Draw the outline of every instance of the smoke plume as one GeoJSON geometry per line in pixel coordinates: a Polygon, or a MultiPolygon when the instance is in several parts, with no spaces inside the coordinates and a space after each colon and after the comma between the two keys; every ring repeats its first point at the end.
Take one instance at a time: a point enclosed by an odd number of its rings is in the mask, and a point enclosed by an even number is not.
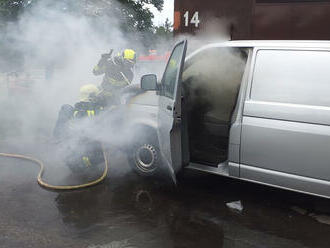
{"type": "MultiPolygon", "coordinates": [[[[4,92],[1,96],[1,100],[6,110],[0,127],[3,139],[6,136],[15,136],[33,139],[50,137],[61,105],[65,103],[72,104],[78,101],[79,88],[83,85],[92,83],[98,85],[102,82],[102,76],[95,77],[92,73],[92,69],[97,63],[102,53],[108,53],[110,49],[114,49],[114,54],[125,48],[131,48],[137,51],[144,51],[145,47],[140,42],[139,38],[143,35],[139,33],[131,34],[126,34],[122,32],[121,26],[123,22],[115,13],[106,15],[97,15],[99,10],[86,5],[84,10],[84,14],[68,11],[59,3],[50,0],[48,1],[40,1],[22,15],[17,23],[8,24],[5,31],[7,41],[14,41],[12,45],[17,53],[22,55],[17,63],[11,66],[10,71],[19,71],[20,81],[24,83],[29,87],[22,89],[13,88],[11,84],[7,89],[8,78],[3,76],[3,92],[8,90],[9,98],[4,92]]],[[[111,5],[106,7],[110,9],[121,8],[114,0],[111,5]]],[[[135,84],[139,82],[138,76],[134,80],[135,84]]]]}

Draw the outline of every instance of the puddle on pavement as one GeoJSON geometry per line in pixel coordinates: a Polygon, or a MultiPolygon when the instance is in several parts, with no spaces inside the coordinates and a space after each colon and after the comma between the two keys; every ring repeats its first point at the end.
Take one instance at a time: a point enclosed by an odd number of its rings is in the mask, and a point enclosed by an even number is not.
{"type": "Polygon", "coordinates": [[[90,248],[153,247],[175,247],[179,248],[224,247],[327,247],[330,240],[330,226],[319,222],[305,213],[316,213],[327,216],[329,201],[322,199],[223,178],[188,172],[175,190],[158,183],[141,180],[124,169],[127,165],[123,155],[117,154],[112,161],[109,176],[104,183],[88,189],[65,192],[48,191],[39,187],[35,181],[36,169],[31,163],[1,158],[0,179],[0,224],[0,247],[86,247],[90,248]],[[243,211],[232,211],[225,203],[240,202],[243,211]],[[295,209],[307,209],[299,214],[295,209]]]}

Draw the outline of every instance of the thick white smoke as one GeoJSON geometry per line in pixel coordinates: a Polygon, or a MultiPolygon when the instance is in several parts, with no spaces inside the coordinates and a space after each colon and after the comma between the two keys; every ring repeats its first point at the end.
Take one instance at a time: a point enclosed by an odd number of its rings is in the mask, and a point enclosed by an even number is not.
{"type": "Polygon", "coordinates": [[[246,59],[243,54],[238,50],[226,48],[210,48],[199,53],[188,62],[183,74],[183,81],[189,89],[190,93],[190,101],[194,102],[196,101],[206,103],[210,105],[210,115],[223,121],[229,121],[233,110],[245,67],[246,59]]]}
{"type": "MultiPolygon", "coordinates": [[[[13,41],[13,46],[19,55],[19,63],[11,65],[10,71],[19,71],[18,80],[21,84],[24,80],[27,87],[19,87],[11,83],[5,75],[0,78],[2,82],[1,86],[0,103],[4,110],[1,116],[0,133],[2,143],[10,144],[18,149],[9,151],[28,154],[39,157],[48,165],[53,164],[57,166],[72,153],[83,147],[82,142],[77,138],[60,145],[60,150],[55,150],[53,146],[46,145],[53,141],[52,136],[59,110],[64,103],[74,105],[79,99],[79,89],[82,85],[91,84],[100,85],[103,75],[95,77],[92,73],[93,68],[98,62],[102,53],[109,53],[110,49],[114,49],[114,54],[126,48],[131,48],[138,52],[145,51],[146,47],[141,42],[142,33],[124,33],[121,26],[126,24],[116,14],[121,6],[114,1],[107,8],[107,15],[99,14],[101,8],[86,5],[82,12],[67,10],[54,0],[44,0],[39,2],[22,14],[17,22],[8,24],[6,28],[6,40],[13,41]],[[19,144],[29,144],[33,145],[19,150],[19,144]],[[46,144],[40,150],[40,144],[46,144]],[[114,14],[109,14],[113,8],[114,14]]],[[[109,117],[107,122],[98,122],[97,126],[88,121],[81,121],[71,135],[83,136],[113,145],[134,135],[134,130],[125,133],[118,133],[118,127],[114,126],[121,113],[109,117]]],[[[149,66],[149,71],[144,70],[145,73],[156,71],[160,71],[159,67],[164,68],[165,63],[149,66]]],[[[134,83],[139,83],[139,76],[135,76],[134,83]]]]}
{"type": "MultiPolygon", "coordinates": [[[[120,26],[124,24],[114,14],[100,16],[97,14],[98,8],[84,5],[84,14],[67,11],[58,3],[50,1],[41,1],[23,14],[17,23],[7,25],[7,38],[16,41],[15,49],[24,55],[23,68],[12,68],[12,71],[19,70],[29,73],[31,82],[26,92],[17,96],[10,96],[1,100],[6,103],[7,111],[5,122],[15,122],[15,124],[4,125],[4,136],[10,134],[28,138],[38,138],[42,136],[49,137],[54,126],[60,106],[65,103],[74,104],[78,99],[79,88],[83,85],[92,83],[96,85],[101,84],[102,76],[95,77],[92,73],[92,69],[97,63],[102,53],[108,53],[112,48],[116,53],[125,48],[131,48],[137,51],[142,51],[146,48],[139,41],[139,32],[133,35],[122,32],[120,26]],[[10,130],[12,126],[16,131],[10,130]],[[46,79],[50,74],[50,78],[46,79]]],[[[112,9],[121,8],[114,0],[107,8],[112,9]]],[[[135,82],[140,81],[136,77],[135,82]]]]}
{"type": "MultiPolygon", "coordinates": [[[[73,105],[78,99],[79,88],[83,85],[92,83],[96,85],[101,84],[102,76],[97,77],[92,74],[92,69],[98,62],[102,53],[107,53],[112,49],[119,51],[125,48],[131,48],[137,51],[142,51],[146,48],[139,42],[139,38],[142,34],[137,33],[133,35],[121,32],[122,21],[113,15],[98,16],[65,11],[52,0],[40,2],[22,15],[17,23],[7,25],[7,35],[11,40],[15,40],[16,50],[23,54],[23,68],[19,69],[30,73],[30,84],[26,91],[14,96],[2,97],[0,101],[5,110],[0,125],[0,131],[2,135],[2,139],[15,137],[28,140],[36,143],[42,140],[50,140],[60,107],[65,103],[73,105]]],[[[87,120],[81,122],[76,126],[75,135],[83,134],[88,138],[95,139],[111,145],[115,145],[135,135],[137,130],[133,128],[124,132],[118,132],[117,122],[125,113],[118,112],[99,122],[96,126],[87,120]]],[[[224,62],[229,59],[236,65],[241,65],[242,60],[234,58],[231,54],[221,54],[216,60],[202,59],[188,73],[192,75],[202,69],[208,83],[203,85],[207,90],[209,98],[217,98],[226,91],[233,95],[238,86],[238,81],[234,88],[223,85],[219,88],[218,83],[221,77],[226,74],[228,78],[221,81],[232,81],[228,72],[230,68],[224,64],[221,71],[214,66],[221,64],[218,59],[222,57],[224,62]]],[[[189,47],[196,48],[210,41],[208,33],[197,36],[197,42],[191,42],[194,38],[189,40],[189,47]]],[[[165,63],[156,64],[147,71],[142,68],[145,73],[162,72],[165,63]]],[[[222,41],[227,39],[223,31],[218,31],[212,41],[222,41]]],[[[217,101],[215,105],[222,107],[227,98],[222,98],[223,101],[217,101]]],[[[158,45],[169,47],[174,43],[167,41],[158,45]]],[[[74,140],[71,145],[77,148],[81,145],[78,140],[74,140]]],[[[87,13],[93,13],[98,10],[88,9],[87,13]]],[[[139,78],[135,78],[135,82],[139,82],[139,78]]],[[[148,134],[138,134],[146,137],[148,134]]]]}

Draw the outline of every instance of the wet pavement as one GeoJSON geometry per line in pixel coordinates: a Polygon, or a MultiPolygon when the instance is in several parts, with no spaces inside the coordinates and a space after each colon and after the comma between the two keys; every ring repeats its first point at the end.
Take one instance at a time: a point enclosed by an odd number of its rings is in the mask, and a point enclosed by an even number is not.
{"type": "MultiPolygon", "coordinates": [[[[106,181],[94,187],[82,190],[64,192],[45,190],[36,183],[38,168],[35,164],[15,159],[0,158],[0,247],[78,247],[95,248],[148,247],[175,247],[179,248],[222,247],[248,248],[261,247],[330,247],[330,223],[327,218],[330,213],[330,201],[319,198],[210,175],[186,171],[176,188],[166,186],[158,182],[147,181],[137,177],[129,170],[125,156],[121,152],[109,150],[110,171],[106,181]],[[237,209],[229,208],[237,205],[237,209]]],[[[47,165],[45,179],[52,183],[59,183],[71,180],[70,171],[59,163],[58,156],[50,144],[12,141],[0,143],[0,151],[28,154],[44,160],[47,165]]]]}

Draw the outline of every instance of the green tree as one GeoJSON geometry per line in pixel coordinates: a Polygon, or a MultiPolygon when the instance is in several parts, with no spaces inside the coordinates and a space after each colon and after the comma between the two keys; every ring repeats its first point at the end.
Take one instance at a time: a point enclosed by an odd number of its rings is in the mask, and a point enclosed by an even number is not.
{"type": "Polygon", "coordinates": [[[22,0],[15,0],[17,1],[11,0],[0,0],[0,21],[12,21],[16,20],[21,11],[28,3],[28,1],[22,0]]]}
{"type": "Polygon", "coordinates": [[[122,4],[123,8],[120,14],[124,14],[123,15],[127,21],[127,26],[128,30],[145,31],[152,31],[153,25],[152,20],[154,16],[153,15],[149,9],[145,7],[145,4],[151,4],[156,7],[159,11],[161,11],[163,7],[163,0],[120,0],[118,1],[122,4]]]}
{"type": "Polygon", "coordinates": [[[162,9],[164,0],[0,0],[0,21],[14,21],[26,9],[38,3],[44,4],[45,7],[56,8],[64,12],[69,12],[71,13],[97,17],[106,15],[110,16],[114,16],[120,20],[124,31],[152,31],[153,27],[152,18],[154,17],[150,9],[146,7],[146,4],[150,4],[157,8],[160,12],[162,9]]]}
{"type": "Polygon", "coordinates": [[[167,17],[164,24],[157,27],[155,27],[155,32],[157,37],[162,38],[167,40],[173,37],[173,30],[172,25],[167,17]]]}

